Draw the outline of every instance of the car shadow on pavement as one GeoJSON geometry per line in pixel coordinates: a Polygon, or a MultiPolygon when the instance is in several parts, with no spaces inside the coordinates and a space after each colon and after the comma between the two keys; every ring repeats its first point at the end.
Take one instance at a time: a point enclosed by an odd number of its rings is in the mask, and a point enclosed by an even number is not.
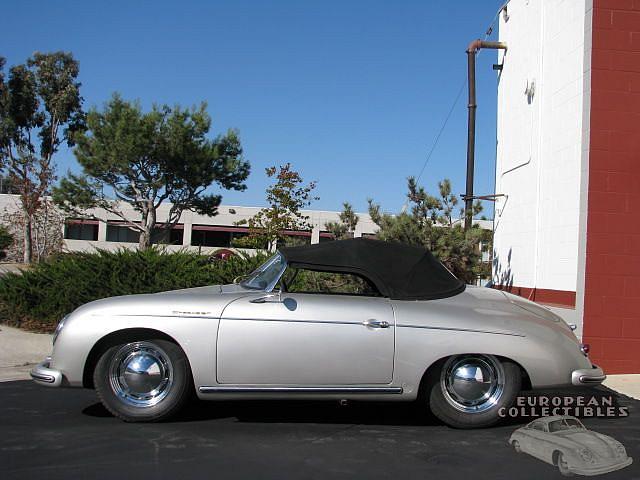
{"type": "MultiPolygon", "coordinates": [[[[443,424],[428,411],[416,403],[396,402],[348,402],[345,406],[333,401],[246,400],[238,401],[203,401],[194,398],[175,416],[167,423],[192,422],[232,418],[239,422],[262,423],[300,423],[333,424],[392,425],[404,425],[423,426],[439,425],[443,424]]],[[[83,409],[82,414],[93,417],[109,417],[113,416],[99,403],[95,403],[83,409]]]]}

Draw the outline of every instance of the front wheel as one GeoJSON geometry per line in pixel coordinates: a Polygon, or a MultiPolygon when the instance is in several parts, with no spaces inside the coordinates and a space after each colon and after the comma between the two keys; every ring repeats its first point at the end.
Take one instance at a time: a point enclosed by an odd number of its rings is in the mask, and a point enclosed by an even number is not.
{"type": "Polygon", "coordinates": [[[564,458],[563,453],[559,451],[557,458],[557,465],[560,473],[564,476],[573,476],[573,472],[570,469],[568,464],[564,458]]]}
{"type": "Polygon", "coordinates": [[[521,371],[515,363],[505,360],[501,360],[492,355],[478,354],[466,354],[451,357],[446,360],[440,373],[439,381],[434,382],[429,395],[431,409],[435,416],[448,425],[457,428],[478,428],[493,425],[501,419],[499,413],[501,409],[511,406],[521,387],[521,371]]]}
{"type": "Polygon", "coordinates": [[[105,351],[99,360],[94,371],[94,383],[97,394],[104,406],[115,416],[127,422],[152,422],[164,420],[178,411],[189,397],[192,382],[190,369],[185,354],[179,346],[166,340],[152,339],[127,343],[114,346],[105,351]]]}

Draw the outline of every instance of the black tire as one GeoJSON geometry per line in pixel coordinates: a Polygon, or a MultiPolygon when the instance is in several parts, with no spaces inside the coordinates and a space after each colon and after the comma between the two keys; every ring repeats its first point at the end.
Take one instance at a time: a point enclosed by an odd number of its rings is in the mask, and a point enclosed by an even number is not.
{"type": "Polygon", "coordinates": [[[454,428],[468,429],[488,427],[497,423],[503,419],[499,413],[502,409],[508,409],[513,403],[521,388],[521,371],[517,364],[507,360],[502,360],[490,355],[461,355],[452,357],[445,362],[437,379],[430,384],[429,399],[430,407],[433,414],[446,424],[454,428]],[[494,362],[504,380],[501,392],[495,399],[495,403],[487,402],[484,410],[471,412],[462,410],[457,407],[443,384],[443,377],[449,365],[459,359],[463,362],[464,357],[480,358],[490,362],[494,362]]]}
{"type": "MultiPolygon", "coordinates": [[[[95,390],[104,407],[115,416],[127,422],[155,422],[166,420],[180,410],[191,395],[193,382],[188,360],[180,347],[174,343],[163,339],[148,339],[115,345],[106,350],[99,359],[93,374],[95,390]],[[123,386],[128,387],[125,374],[117,375],[116,372],[124,372],[123,367],[118,370],[118,366],[124,366],[123,359],[127,353],[131,356],[140,354],[141,349],[147,349],[144,353],[153,352],[160,358],[163,368],[161,372],[164,379],[162,391],[150,400],[136,392],[132,396],[123,386]]],[[[140,379],[151,378],[150,376],[145,377],[146,373],[140,374],[133,372],[133,376],[140,379]]],[[[150,396],[157,388],[145,395],[150,396]]],[[[127,375],[132,371],[126,369],[127,375]]],[[[151,365],[158,367],[160,363],[151,365]]]]}
{"type": "Polygon", "coordinates": [[[573,476],[574,474],[569,468],[568,464],[564,461],[564,457],[562,452],[558,452],[556,463],[558,467],[560,473],[564,476],[573,476]]]}

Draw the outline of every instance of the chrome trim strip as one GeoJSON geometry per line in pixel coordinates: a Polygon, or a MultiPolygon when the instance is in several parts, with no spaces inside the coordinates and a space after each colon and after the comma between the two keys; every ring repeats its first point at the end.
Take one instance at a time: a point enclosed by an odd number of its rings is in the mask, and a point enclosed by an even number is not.
{"type": "Polygon", "coordinates": [[[475,329],[458,328],[448,327],[424,326],[418,325],[400,324],[395,325],[399,328],[410,328],[429,329],[434,330],[457,331],[465,332],[482,333],[500,335],[514,336],[521,337],[525,337],[525,335],[511,332],[503,331],[495,331],[475,329]]]}
{"type": "MultiPolygon", "coordinates": [[[[170,315],[128,314],[126,315],[118,315],[124,317],[144,317],[151,316],[161,318],[197,318],[208,319],[231,320],[245,321],[268,322],[299,323],[333,324],[346,325],[357,325],[361,326],[363,322],[356,322],[321,320],[297,319],[260,318],[227,317],[200,316],[182,315],[170,315]]],[[[392,321],[387,328],[391,328],[395,327],[392,321]]]]}
{"type": "Polygon", "coordinates": [[[170,318],[190,318],[213,319],[219,319],[219,316],[208,316],[198,315],[176,314],[172,315],[166,314],[118,314],[117,317],[147,317],[170,318]]]}
{"type": "MultiPolygon", "coordinates": [[[[272,322],[295,323],[306,323],[329,324],[356,325],[362,326],[362,322],[337,321],[325,320],[292,319],[264,318],[253,318],[231,317],[226,317],[222,316],[221,320],[228,320],[249,321],[272,322]]],[[[389,326],[391,327],[394,325],[390,324],[389,326]]]]}
{"type": "Polygon", "coordinates": [[[202,386],[198,388],[200,393],[308,393],[331,394],[339,394],[346,393],[353,394],[357,393],[364,394],[374,393],[387,394],[399,394],[403,393],[402,387],[262,387],[242,386],[238,387],[232,386],[202,386]]]}

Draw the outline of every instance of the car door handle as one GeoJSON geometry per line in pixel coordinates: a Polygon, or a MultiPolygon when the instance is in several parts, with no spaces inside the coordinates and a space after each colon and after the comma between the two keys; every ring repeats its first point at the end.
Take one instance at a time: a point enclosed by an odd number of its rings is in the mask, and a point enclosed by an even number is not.
{"type": "Polygon", "coordinates": [[[388,321],[382,320],[369,319],[364,321],[363,324],[365,327],[374,328],[389,328],[390,325],[388,321]]]}
{"type": "Polygon", "coordinates": [[[255,303],[259,304],[266,303],[282,303],[282,298],[280,293],[271,293],[273,294],[268,294],[260,297],[249,300],[250,303],[255,303]]]}

